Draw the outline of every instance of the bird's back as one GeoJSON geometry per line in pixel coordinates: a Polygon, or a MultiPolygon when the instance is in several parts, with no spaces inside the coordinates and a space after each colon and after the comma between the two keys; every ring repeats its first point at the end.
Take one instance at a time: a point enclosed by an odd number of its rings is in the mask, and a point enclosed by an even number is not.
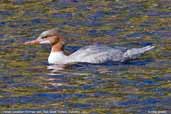
{"type": "Polygon", "coordinates": [[[73,61],[74,62],[80,62],[95,63],[103,63],[103,62],[112,60],[113,61],[119,61],[121,60],[125,49],[124,50],[120,48],[114,48],[103,45],[95,44],[97,45],[92,45],[86,46],[82,48],[81,48],[72,54],[71,53],[70,57],[73,61]]]}

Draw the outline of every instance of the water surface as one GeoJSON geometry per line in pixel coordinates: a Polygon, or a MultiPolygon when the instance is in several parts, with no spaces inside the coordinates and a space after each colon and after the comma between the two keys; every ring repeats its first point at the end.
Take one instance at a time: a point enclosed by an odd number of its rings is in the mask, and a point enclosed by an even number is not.
{"type": "Polygon", "coordinates": [[[152,111],[163,111],[168,114],[171,113],[171,61],[170,63],[171,51],[171,1],[167,0],[151,0],[147,1],[143,0],[86,0],[11,0],[1,0],[0,3],[0,86],[0,111],[21,110],[47,110],[70,111],[79,111],[82,113],[101,114],[105,113],[112,114],[146,114],[152,111]],[[150,44],[156,45],[156,49],[147,53],[139,59],[122,64],[118,63],[108,63],[99,65],[85,64],[77,64],[70,66],[61,71],[57,71],[61,67],[55,67],[47,64],[47,58],[50,50],[50,46],[24,46],[22,43],[29,40],[34,39],[43,31],[54,27],[58,28],[64,36],[67,42],[67,50],[72,51],[76,50],[85,45],[96,43],[102,43],[111,46],[140,47],[150,44]]]}

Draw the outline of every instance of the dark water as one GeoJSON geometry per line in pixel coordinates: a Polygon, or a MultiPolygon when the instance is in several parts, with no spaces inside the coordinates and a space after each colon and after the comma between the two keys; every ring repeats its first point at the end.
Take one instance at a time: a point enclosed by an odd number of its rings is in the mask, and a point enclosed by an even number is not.
{"type": "Polygon", "coordinates": [[[75,113],[108,114],[158,114],[160,113],[167,114],[171,113],[171,52],[171,0],[1,0],[0,3],[0,110],[2,111],[36,111],[58,111],[58,113],[75,111],[75,113]],[[56,67],[48,65],[47,58],[50,50],[50,46],[26,46],[22,45],[23,42],[35,38],[43,31],[54,27],[58,28],[64,36],[68,44],[66,48],[71,51],[78,49],[82,46],[94,43],[101,43],[112,46],[141,47],[150,44],[156,45],[156,49],[147,53],[138,60],[122,64],[114,64],[108,63],[99,65],[83,64],[78,64],[71,66],[61,71],[57,71],[61,67],[56,67]]]}

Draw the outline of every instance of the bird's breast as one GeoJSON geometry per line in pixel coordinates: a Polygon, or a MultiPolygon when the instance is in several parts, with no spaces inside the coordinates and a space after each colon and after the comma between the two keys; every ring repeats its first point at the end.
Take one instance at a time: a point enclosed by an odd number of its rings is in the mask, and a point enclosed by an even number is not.
{"type": "Polygon", "coordinates": [[[64,55],[64,53],[60,51],[61,52],[51,52],[48,58],[48,63],[51,64],[65,64],[67,61],[67,57],[68,56],[64,55]]]}

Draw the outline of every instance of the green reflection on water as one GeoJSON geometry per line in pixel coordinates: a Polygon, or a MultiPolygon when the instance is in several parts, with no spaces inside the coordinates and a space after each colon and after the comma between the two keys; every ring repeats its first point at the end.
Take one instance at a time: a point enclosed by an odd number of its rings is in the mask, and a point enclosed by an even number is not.
{"type": "MultiPolygon", "coordinates": [[[[130,114],[142,109],[147,104],[129,105],[124,107],[117,104],[119,102],[123,102],[129,100],[134,100],[138,95],[138,100],[141,101],[152,97],[157,99],[170,98],[170,79],[171,69],[170,57],[171,43],[170,36],[171,20],[169,15],[171,14],[170,1],[166,2],[161,0],[126,0],[128,1],[120,0],[90,0],[73,3],[72,0],[65,0],[68,2],[64,3],[57,0],[49,0],[43,1],[31,0],[18,4],[13,0],[2,0],[0,3],[0,18],[4,25],[0,23],[0,50],[0,79],[1,77],[0,86],[1,90],[0,101],[0,110],[33,109],[53,109],[58,108],[62,110],[68,109],[72,109],[85,111],[85,113],[95,112],[102,113],[115,113],[119,114],[130,113],[130,114]],[[139,43],[150,42],[156,45],[156,49],[139,58],[145,60],[151,58],[155,60],[153,61],[141,66],[135,65],[125,65],[121,66],[115,65],[111,66],[94,66],[90,68],[87,66],[81,66],[82,68],[75,68],[67,69],[62,72],[56,72],[54,76],[50,76],[50,71],[46,69],[47,65],[46,63],[49,49],[44,46],[34,46],[26,47],[22,45],[22,42],[37,37],[41,31],[56,27],[57,27],[68,41],[68,46],[81,46],[98,42],[108,45],[118,45],[130,47],[134,47],[139,46],[139,43]],[[84,98],[74,97],[60,101],[50,101],[47,103],[37,104],[33,102],[22,103],[16,100],[13,104],[8,104],[9,100],[7,103],[1,99],[16,98],[33,95],[44,93],[73,94],[80,94],[89,96],[84,98]],[[91,108],[80,108],[87,104],[91,106],[91,108]],[[97,96],[94,95],[98,93],[107,93],[97,96]],[[97,33],[89,34],[95,29],[97,33]],[[111,35],[111,31],[117,32],[111,35]],[[64,78],[59,77],[64,75],[64,78]],[[78,107],[74,106],[76,103],[78,107]]],[[[161,110],[165,110],[169,109],[167,103],[158,105],[154,104],[150,104],[154,109],[160,107],[161,110]]],[[[39,97],[40,102],[44,97],[39,97]]]]}

